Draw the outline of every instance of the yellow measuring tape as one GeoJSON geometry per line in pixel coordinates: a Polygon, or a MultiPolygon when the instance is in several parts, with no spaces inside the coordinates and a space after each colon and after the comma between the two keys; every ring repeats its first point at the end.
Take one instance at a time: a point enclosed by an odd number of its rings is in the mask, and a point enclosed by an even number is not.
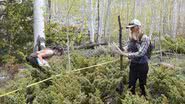
{"type": "MultiPolygon", "coordinates": [[[[88,69],[95,67],[101,66],[111,63],[117,62],[119,59],[111,61],[110,61],[99,64],[94,65],[87,67],[81,68],[67,72],[70,73],[75,72],[83,70],[88,69]]],[[[44,82],[52,79],[56,77],[58,77],[62,75],[62,73],[60,74],[58,74],[54,76],[52,76],[46,79],[39,81],[35,83],[33,83],[25,87],[27,88],[37,85],[44,82]]],[[[22,89],[17,89],[15,90],[14,90],[10,92],[0,95],[0,98],[11,94],[15,93],[20,90],[22,89]]]]}

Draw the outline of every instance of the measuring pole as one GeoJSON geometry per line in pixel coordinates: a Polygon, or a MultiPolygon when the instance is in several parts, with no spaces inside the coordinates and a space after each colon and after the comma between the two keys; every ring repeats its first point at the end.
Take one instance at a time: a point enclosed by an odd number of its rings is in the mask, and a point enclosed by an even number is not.
{"type": "MultiPolygon", "coordinates": [[[[123,52],[122,39],[122,29],[120,16],[118,16],[119,30],[119,47],[123,52]]],[[[120,55],[120,70],[123,70],[123,55],[120,55]]]]}

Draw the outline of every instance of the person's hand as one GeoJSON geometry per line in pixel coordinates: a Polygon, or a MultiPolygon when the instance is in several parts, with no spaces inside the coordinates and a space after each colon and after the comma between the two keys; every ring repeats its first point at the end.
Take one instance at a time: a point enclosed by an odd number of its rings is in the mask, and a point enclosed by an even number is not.
{"type": "Polygon", "coordinates": [[[121,51],[121,49],[114,43],[112,44],[118,54],[128,57],[128,53],[121,51]]]}
{"type": "Polygon", "coordinates": [[[128,57],[129,56],[128,53],[124,52],[122,52],[121,55],[128,57]]]}

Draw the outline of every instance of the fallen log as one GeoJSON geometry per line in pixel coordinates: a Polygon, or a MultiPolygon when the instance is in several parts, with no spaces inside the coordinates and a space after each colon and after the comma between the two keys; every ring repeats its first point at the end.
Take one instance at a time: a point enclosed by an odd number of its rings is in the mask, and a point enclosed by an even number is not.
{"type": "Polygon", "coordinates": [[[159,66],[169,69],[175,69],[176,68],[174,64],[166,63],[167,62],[162,62],[158,64],[161,65],[159,66]]]}
{"type": "Polygon", "coordinates": [[[151,65],[154,66],[158,66],[162,67],[166,69],[172,69],[170,70],[179,69],[183,69],[180,67],[178,67],[174,64],[169,63],[165,62],[161,62],[159,63],[155,63],[151,65]]]}
{"type": "Polygon", "coordinates": [[[74,47],[74,49],[95,49],[93,48],[97,46],[108,45],[108,43],[106,42],[102,43],[92,43],[79,46],[74,47]]]}

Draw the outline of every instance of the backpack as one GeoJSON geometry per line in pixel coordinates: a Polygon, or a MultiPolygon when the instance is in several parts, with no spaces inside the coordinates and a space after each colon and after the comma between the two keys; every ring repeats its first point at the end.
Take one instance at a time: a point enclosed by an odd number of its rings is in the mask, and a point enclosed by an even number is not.
{"type": "Polygon", "coordinates": [[[155,43],[154,45],[151,41],[151,39],[147,50],[146,56],[147,54],[148,59],[151,59],[152,51],[153,51],[155,47],[155,43]]]}
{"type": "MultiPolygon", "coordinates": [[[[152,51],[153,51],[155,47],[155,43],[156,42],[152,43],[150,37],[149,40],[150,42],[146,53],[146,57],[147,55],[148,59],[151,59],[152,51]]],[[[139,44],[141,44],[140,42],[139,44]]]]}

